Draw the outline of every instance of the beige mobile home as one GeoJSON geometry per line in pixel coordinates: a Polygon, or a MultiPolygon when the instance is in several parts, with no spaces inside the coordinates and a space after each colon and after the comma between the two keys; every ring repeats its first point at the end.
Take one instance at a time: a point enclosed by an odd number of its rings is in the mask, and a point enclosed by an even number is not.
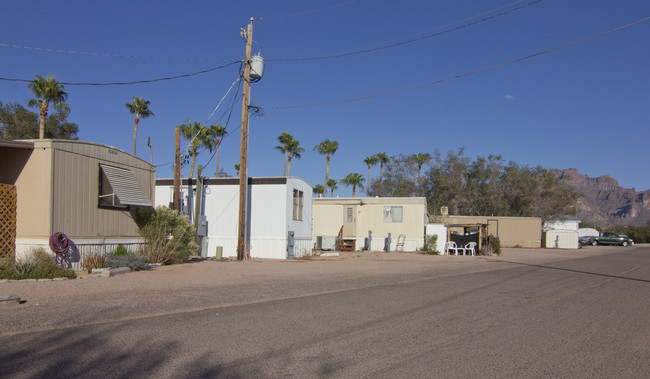
{"type": "Polygon", "coordinates": [[[318,246],[319,241],[332,240],[341,234],[341,239],[350,242],[349,246],[351,250],[359,251],[365,248],[372,251],[384,251],[386,239],[390,232],[391,238],[390,250],[416,251],[424,246],[424,240],[425,222],[427,218],[426,199],[422,197],[403,198],[391,197],[377,197],[375,198],[318,198],[313,200],[313,230],[314,242],[317,248],[326,248],[326,246],[318,246]],[[365,244],[370,232],[371,236],[369,246],[365,244]]]}
{"type": "Polygon", "coordinates": [[[126,245],[140,242],[137,226],[132,218],[137,207],[152,207],[155,179],[155,169],[153,165],[124,151],[108,146],[89,142],[66,140],[29,140],[25,141],[0,141],[0,182],[7,188],[14,188],[15,195],[15,254],[20,256],[34,246],[48,247],[50,235],[57,232],[66,233],[77,253],[84,251],[84,247],[93,248],[98,246],[105,248],[121,243],[126,245]]]}
{"type": "MultiPolygon", "coordinates": [[[[448,225],[458,225],[479,224],[487,226],[487,234],[498,236],[502,247],[541,248],[541,241],[542,227],[541,218],[535,217],[519,217],[485,216],[454,216],[450,215],[443,217],[443,222],[448,225]]],[[[462,232],[463,227],[456,227],[457,230],[450,226],[450,232],[458,231],[462,232]]]]}

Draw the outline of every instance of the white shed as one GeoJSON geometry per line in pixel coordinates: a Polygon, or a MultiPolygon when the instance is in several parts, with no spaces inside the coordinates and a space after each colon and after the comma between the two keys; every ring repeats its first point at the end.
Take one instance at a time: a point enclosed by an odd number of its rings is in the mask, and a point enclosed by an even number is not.
{"type": "MultiPolygon", "coordinates": [[[[312,255],[312,187],[300,178],[290,177],[248,178],[247,224],[246,239],[247,253],[254,258],[263,258],[284,259],[291,258],[289,242],[293,233],[293,257],[312,255]]],[[[205,211],[207,222],[207,243],[203,244],[207,252],[201,255],[212,257],[216,256],[217,248],[222,247],[223,257],[237,257],[239,198],[239,178],[209,178],[204,181],[206,186],[205,211]]],[[[173,200],[173,179],[157,179],[155,193],[156,205],[168,206],[173,200]]],[[[183,200],[187,195],[187,179],[184,179],[181,187],[183,200]]]]}
{"type": "Polygon", "coordinates": [[[579,249],[578,239],[578,235],[577,231],[567,230],[550,230],[544,233],[545,248],[568,249],[579,249]]]}

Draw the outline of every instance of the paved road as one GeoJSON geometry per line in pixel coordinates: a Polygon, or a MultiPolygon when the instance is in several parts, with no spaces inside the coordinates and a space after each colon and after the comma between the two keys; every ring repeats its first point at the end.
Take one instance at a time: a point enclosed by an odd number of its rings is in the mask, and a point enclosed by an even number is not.
{"type": "MultiPolygon", "coordinates": [[[[64,298],[50,308],[24,305],[0,311],[5,323],[0,338],[0,376],[13,377],[340,377],[650,377],[650,245],[638,245],[630,248],[588,247],[576,252],[508,250],[502,257],[437,257],[387,254],[357,265],[361,270],[350,270],[345,261],[286,263],[291,271],[283,277],[273,274],[277,263],[262,262],[254,268],[268,274],[250,285],[183,287],[166,302],[161,297],[150,303],[145,298],[156,295],[144,283],[121,296],[131,301],[115,302],[108,290],[107,301],[112,311],[101,306],[102,298],[82,299],[86,305],[64,298]],[[38,314],[52,318],[68,310],[67,322],[46,323],[38,314]],[[84,314],[83,308],[104,310],[100,313],[84,314]],[[115,308],[122,308],[124,317],[113,317],[115,308]],[[309,274],[297,275],[292,268],[309,274]],[[188,301],[180,300],[185,290],[188,301]]],[[[119,287],[120,277],[85,281],[119,287]]],[[[234,262],[228,271],[245,272],[254,266],[234,262]]],[[[143,273],[148,284],[157,273],[143,273]]]]}

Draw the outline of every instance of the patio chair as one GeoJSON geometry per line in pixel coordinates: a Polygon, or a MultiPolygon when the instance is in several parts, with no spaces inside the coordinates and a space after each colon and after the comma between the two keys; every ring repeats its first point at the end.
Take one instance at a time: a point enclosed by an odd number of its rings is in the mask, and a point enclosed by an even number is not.
{"type": "MultiPolygon", "coordinates": [[[[445,254],[450,255],[452,254],[449,252],[453,251],[454,253],[454,255],[458,255],[458,251],[459,249],[456,244],[456,243],[452,241],[448,241],[445,245],[445,254]]],[[[462,250],[465,250],[461,248],[459,248],[462,250]]]]}
{"type": "Polygon", "coordinates": [[[471,242],[467,244],[466,243],[464,250],[470,252],[472,256],[475,256],[476,254],[476,247],[477,243],[475,242],[471,242]]]}

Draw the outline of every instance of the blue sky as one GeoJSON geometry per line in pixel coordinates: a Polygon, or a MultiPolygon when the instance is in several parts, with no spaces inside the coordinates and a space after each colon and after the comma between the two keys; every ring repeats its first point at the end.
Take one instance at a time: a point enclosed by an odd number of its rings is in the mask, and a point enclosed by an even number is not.
{"type": "MultiPolygon", "coordinates": [[[[390,155],[464,149],[469,158],[499,154],[509,161],[548,168],[574,168],[592,177],[610,174],[625,188],[650,189],[647,146],[650,139],[650,20],[608,34],[521,61],[415,89],[368,99],[318,107],[284,108],[342,101],[407,89],[506,63],[627,25],[650,16],[650,3],[646,0],[561,0],[521,1],[503,0],[393,1],[383,0],[265,1],[60,1],[4,1],[0,37],[0,78],[29,79],[51,73],[63,83],[99,83],[139,81],[192,73],[242,60],[245,44],[238,32],[254,16],[253,49],[267,59],[263,80],[251,85],[251,104],[263,108],[264,116],[250,118],[249,176],[281,176],[284,156],[274,148],[282,131],[288,130],[307,151],[292,163],[291,175],[303,178],[313,186],[324,181],[325,158],[312,149],[325,138],[339,141],[340,148],[331,158],[330,177],[340,179],[352,172],[368,175],[363,159],[382,150],[390,155]],[[308,60],[288,60],[356,52],[414,39],[418,40],[359,54],[308,60]]],[[[138,133],[138,156],[149,161],[147,137],[151,137],[158,178],[171,177],[174,145],[174,126],[189,120],[225,125],[230,108],[229,134],[220,148],[220,166],[233,176],[239,157],[241,101],[233,102],[236,84],[212,117],[207,119],[239,76],[239,63],[200,75],[146,84],[106,86],[66,85],[72,120],[80,126],[79,139],[111,145],[131,153],[133,118],[124,105],[136,96],[149,100],[155,116],[141,121],[138,133]]],[[[32,96],[25,82],[0,80],[0,101],[25,104],[32,96]]],[[[206,150],[197,159],[214,174],[214,161],[206,150]]],[[[341,185],[335,195],[349,196],[352,190],[341,185]]],[[[376,178],[380,168],[374,167],[371,175],[376,178]]]]}

